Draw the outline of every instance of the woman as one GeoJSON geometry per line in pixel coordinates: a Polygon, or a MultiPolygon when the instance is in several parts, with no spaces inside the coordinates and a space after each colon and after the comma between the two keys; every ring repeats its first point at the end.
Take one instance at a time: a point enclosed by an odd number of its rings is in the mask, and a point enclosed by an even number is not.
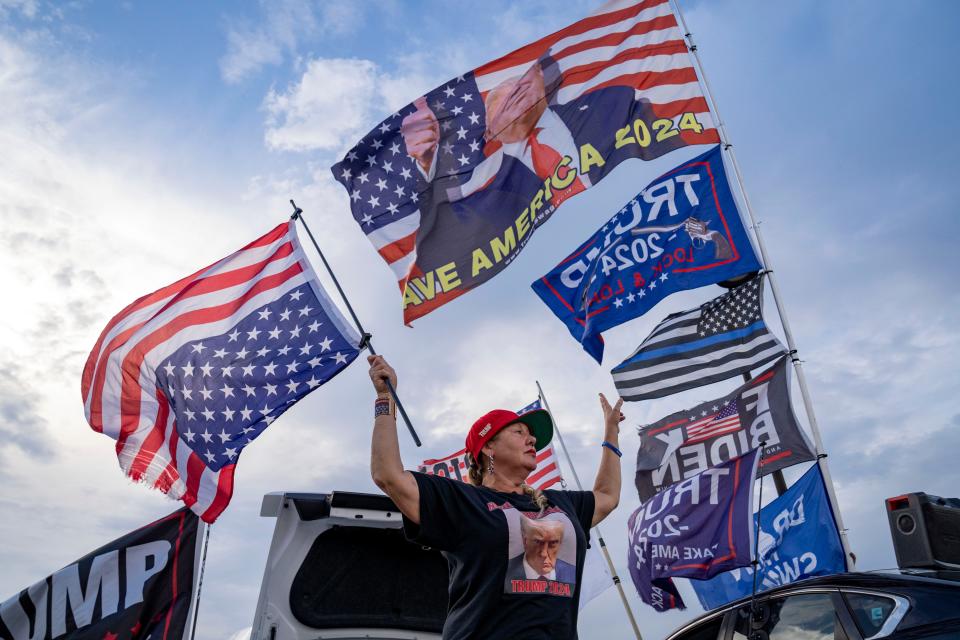
{"type": "Polygon", "coordinates": [[[551,441],[553,427],[548,412],[539,410],[522,414],[496,409],[478,419],[466,437],[470,484],[437,476],[405,471],[400,457],[394,411],[386,380],[397,386],[397,375],[381,356],[369,356],[370,376],[377,393],[371,455],[371,471],[374,482],[393,500],[403,515],[404,534],[412,541],[441,550],[449,564],[449,596],[447,617],[443,630],[443,640],[490,639],[565,639],[578,637],[576,627],[580,587],[589,528],[603,520],[618,504],[621,485],[618,442],[621,400],[612,408],[601,393],[600,400],[606,426],[601,461],[593,491],[536,491],[524,483],[528,475],[536,468],[536,452],[551,441]]]}

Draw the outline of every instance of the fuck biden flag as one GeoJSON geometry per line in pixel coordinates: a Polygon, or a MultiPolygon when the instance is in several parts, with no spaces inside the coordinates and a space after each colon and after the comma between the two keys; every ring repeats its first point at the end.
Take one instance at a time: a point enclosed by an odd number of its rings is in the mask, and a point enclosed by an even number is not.
{"type": "Polygon", "coordinates": [[[681,30],[667,0],[647,0],[630,4],[608,3],[587,18],[453,79],[393,113],[361,139],[331,171],[348,192],[353,217],[394,273],[401,291],[404,323],[410,323],[488,280],[514,260],[538,227],[567,199],[589,188],[627,158],[651,159],[692,144],[717,143],[719,139],[681,30]]]}

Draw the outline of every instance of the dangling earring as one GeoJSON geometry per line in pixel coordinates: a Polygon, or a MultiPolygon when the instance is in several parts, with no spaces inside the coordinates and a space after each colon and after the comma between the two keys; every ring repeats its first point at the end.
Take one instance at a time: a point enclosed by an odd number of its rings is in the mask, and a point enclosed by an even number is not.
{"type": "Polygon", "coordinates": [[[488,462],[487,473],[493,476],[494,472],[494,458],[491,454],[488,458],[488,462]]]}

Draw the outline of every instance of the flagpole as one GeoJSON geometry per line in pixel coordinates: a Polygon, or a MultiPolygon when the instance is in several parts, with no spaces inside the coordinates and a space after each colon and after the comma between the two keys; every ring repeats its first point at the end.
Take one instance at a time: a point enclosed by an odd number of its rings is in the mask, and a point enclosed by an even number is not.
{"type": "Polygon", "coordinates": [[[829,471],[819,426],[813,409],[812,402],[793,336],[768,254],[745,187],[741,170],[734,151],[727,134],[695,43],[680,9],[678,0],[670,0],[678,18],[689,48],[693,55],[698,69],[698,81],[702,84],[705,96],[712,108],[712,112],[717,120],[716,125],[724,151],[728,152],[751,225],[754,232],[768,278],[797,378],[805,410],[814,438],[818,465],[824,478],[833,514],[837,522],[849,570],[855,570],[855,557],[850,548],[848,537],[841,516],[832,478],[829,471]]]}
{"type": "MultiPolygon", "coordinates": [[[[785,478],[781,469],[777,469],[771,473],[778,496],[783,495],[787,490],[785,478]]],[[[750,372],[744,372],[742,375],[744,381],[748,382],[753,379],[750,372]]],[[[762,454],[760,463],[762,468],[762,454]]]]}
{"type": "Polygon", "coordinates": [[[201,520],[204,530],[204,538],[203,542],[200,569],[197,582],[197,587],[192,610],[193,616],[191,627],[190,640],[194,640],[195,636],[198,614],[201,593],[209,538],[211,525],[206,523],[201,520]]]}
{"type": "MultiPolygon", "coordinates": [[[[593,527],[597,534],[598,542],[612,576],[612,580],[618,591],[629,620],[631,624],[637,640],[642,640],[642,636],[622,586],[621,581],[617,573],[598,525],[593,527]]],[[[578,489],[582,492],[583,488],[556,421],[553,415],[539,381],[535,381],[538,389],[538,395],[547,411],[550,415],[554,426],[554,430],[571,470],[578,489]]]]}
{"type": "MultiPolygon", "coordinates": [[[[321,259],[328,273],[332,279],[354,322],[361,335],[360,348],[367,348],[372,355],[377,355],[372,344],[372,335],[366,332],[361,323],[338,280],[313,235],[303,216],[303,210],[296,205],[293,199],[289,200],[294,209],[291,219],[298,221],[302,224],[321,259]]],[[[417,447],[423,446],[413,426],[391,382],[387,378],[386,384],[399,412],[403,419],[417,447]]]]}
{"type": "MultiPolygon", "coordinates": [[[[759,476],[760,486],[758,500],[758,506],[754,528],[754,543],[752,565],[753,573],[752,578],[751,605],[751,626],[752,626],[756,611],[756,601],[758,573],[761,566],[759,554],[760,513],[763,507],[762,499],[763,493],[763,476],[759,476]]],[[[760,443],[758,469],[762,464],[764,454],[766,446],[766,438],[760,443]]]]}

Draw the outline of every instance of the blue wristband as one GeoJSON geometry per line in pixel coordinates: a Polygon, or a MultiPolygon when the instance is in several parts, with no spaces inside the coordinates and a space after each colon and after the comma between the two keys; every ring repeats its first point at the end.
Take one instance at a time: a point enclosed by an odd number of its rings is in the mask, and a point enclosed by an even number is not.
{"type": "Polygon", "coordinates": [[[619,457],[622,458],[622,451],[608,441],[603,441],[601,446],[606,448],[610,450],[619,457]]]}

